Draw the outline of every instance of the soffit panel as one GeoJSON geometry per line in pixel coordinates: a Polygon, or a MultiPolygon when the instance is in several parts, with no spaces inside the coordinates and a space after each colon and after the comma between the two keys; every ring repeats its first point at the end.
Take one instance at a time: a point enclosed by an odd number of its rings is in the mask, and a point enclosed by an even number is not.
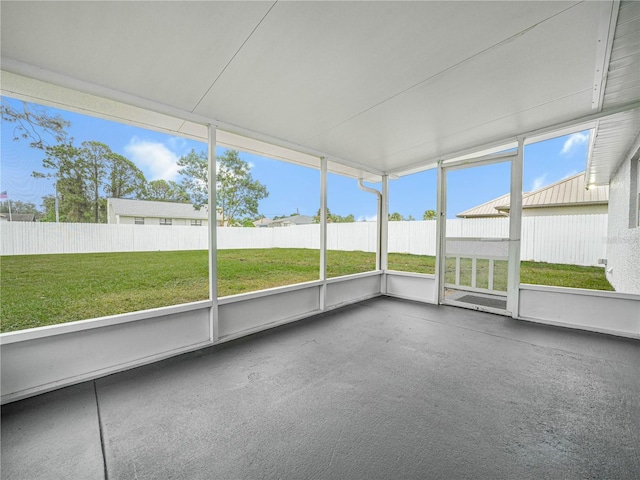
{"type": "MultiPolygon", "coordinates": [[[[603,110],[631,103],[640,99],[640,1],[623,1],[620,5],[613,42],[603,101],[603,110]]],[[[586,176],[588,185],[607,185],[631,147],[637,140],[640,129],[640,108],[602,119],[598,123],[590,154],[586,176]]]]}
{"type": "Polygon", "coordinates": [[[587,174],[587,185],[608,185],[610,180],[632,145],[637,139],[640,129],[640,109],[636,109],[609,117],[599,121],[595,140],[592,147],[590,164],[587,174]]]}
{"type": "Polygon", "coordinates": [[[640,98],[640,2],[623,2],[620,6],[614,38],[603,100],[603,108],[607,109],[634,101],[640,98]]]}

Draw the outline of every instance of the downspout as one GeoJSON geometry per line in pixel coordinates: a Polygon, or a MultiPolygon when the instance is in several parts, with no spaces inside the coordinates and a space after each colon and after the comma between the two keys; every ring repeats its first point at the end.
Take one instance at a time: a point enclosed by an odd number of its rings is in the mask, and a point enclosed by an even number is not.
{"type": "Polygon", "coordinates": [[[363,184],[364,179],[359,177],[358,182],[358,187],[362,190],[373,194],[377,196],[377,217],[378,221],[377,228],[376,255],[376,270],[381,270],[381,257],[382,251],[381,246],[381,242],[382,234],[381,236],[382,214],[382,193],[374,188],[368,187],[363,184]]]}

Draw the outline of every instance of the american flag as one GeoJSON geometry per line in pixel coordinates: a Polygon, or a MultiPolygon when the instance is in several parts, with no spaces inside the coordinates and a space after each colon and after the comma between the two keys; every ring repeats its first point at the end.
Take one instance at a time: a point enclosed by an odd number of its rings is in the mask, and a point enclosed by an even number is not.
{"type": "Polygon", "coordinates": [[[8,198],[7,191],[4,191],[0,192],[0,199],[6,199],[8,198]]]}

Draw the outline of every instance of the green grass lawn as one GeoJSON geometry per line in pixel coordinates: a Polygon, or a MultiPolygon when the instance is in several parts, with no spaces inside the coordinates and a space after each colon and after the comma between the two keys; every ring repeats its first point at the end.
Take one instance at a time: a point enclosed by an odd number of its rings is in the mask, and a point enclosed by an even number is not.
{"type": "MultiPolygon", "coordinates": [[[[208,263],[206,251],[173,251],[169,252],[146,252],[10,256],[0,257],[0,311],[1,331],[6,332],[207,299],[208,295],[208,263]]],[[[257,249],[253,250],[221,250],[218,254],[218,296],[224,296],[319,279],[319,251],[304,249],[257,249]]],[[[601,268],[526,262],[522,262],[521,282],[527,283],[607,290],[612,290],[601,268]]],[[[329,251],[327,257],[328,277],[334,277],[373,270],[375,266],[375,254],[362,252],[329,251]]],[[[422,273],[435,273],[435,257],[404,254],[389,254],[389,269],[422,273]]]]}

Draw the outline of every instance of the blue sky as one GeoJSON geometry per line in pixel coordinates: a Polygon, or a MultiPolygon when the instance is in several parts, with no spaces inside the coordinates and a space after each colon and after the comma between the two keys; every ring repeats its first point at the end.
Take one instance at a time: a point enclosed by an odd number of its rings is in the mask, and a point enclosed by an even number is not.
{"type": "MultiPolygon", "coordinates": [[[[95,140],[108,144],[112,150],[129,158],[144,172],[147,180],[162,179],[180,181],[176,161],[192,149],[199,151],[206,150],[206,144],[186,139],[70,112],[48,108],[53,115],[57,113],[71,122],[70,134],[79,145],[82,141],[95,140]]],[[[295,213],[314,215],[319,207],[319,171],[241,152],[241,157],[251,164],[253,177],[267,186],[270,195],[260,203],[259,212],[268,217],[295,213]]],[[[585,170],[588,144],[588,131],[529,145],[525,149],[524,190],[531,191],[585,170]]],[[[13,142],[13,124],[2,122],[0,152],[1,158],[0,191],[7,191],[10,199],[34,203],[40,207],[42,196],[54,192],[50,181],[32,178],[31,171],[42,171],[43,152],[30,148],[25,141],[13,142]]],[[[452,172],[448,187],[448,217],[507,193],[509,189],[509,169],[507,163],[452,172]]],[[[390,181],[389,210],[407,217],[411,215],[416,219],[422,219],[423,211],[436,208],[436,170],[430,170],[390,181]]],[[[376,201],[374,196],[358,189],[356,179],[330,174],[328,178],[328,206],[332,213],[343,215],[353,214],[357,220],[374,220],[376,213],[376,201]]],[[[2,102],[21,109],[21,102],[2,96],[2,102]]]]}

